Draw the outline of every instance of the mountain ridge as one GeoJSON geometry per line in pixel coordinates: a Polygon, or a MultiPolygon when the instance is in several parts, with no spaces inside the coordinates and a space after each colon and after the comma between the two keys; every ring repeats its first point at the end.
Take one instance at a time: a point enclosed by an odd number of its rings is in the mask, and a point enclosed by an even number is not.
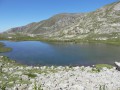
{"type": "Polygon", "coordinates": [[[92,12],[86,13],[63,13],[55,15],[52,17],[51,17],[48,19],[38,22],[31,23],[27,25],[20,27],[12,28],[10,29],[6,32],[4,33],[10,34],[14,34],[18,33],[22,35],[23,34],[29,36],[31,36],[31,34],[35,36],[41,36],[45,38],[58,39],[64,40],[65,39],[88,39],[90,38],[94,40],[100,40],[98,39],[104,40],[117,38],[118,40],[120,37],[120,1],[113,3],[105,6],[92,12]]]}

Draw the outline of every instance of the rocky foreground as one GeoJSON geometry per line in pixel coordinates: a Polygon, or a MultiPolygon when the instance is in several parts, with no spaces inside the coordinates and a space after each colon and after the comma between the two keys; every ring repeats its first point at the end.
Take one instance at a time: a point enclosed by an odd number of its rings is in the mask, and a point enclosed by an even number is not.
{"type": "Polygon", "coordinates": [[[78,66],[74,67],[68,66],[62,67],[64,66],[56,66],[58,67],[53,66],[49,67],[47,66],[37,67],[29,66],[25,66],[18,64],[6,57],[0,56],[0,90],[120,90],[120,71],[116,70],[116,68],[114,67],[107,69],[109,68],[103,67],[105,68],[90,67],[78,66]]]}

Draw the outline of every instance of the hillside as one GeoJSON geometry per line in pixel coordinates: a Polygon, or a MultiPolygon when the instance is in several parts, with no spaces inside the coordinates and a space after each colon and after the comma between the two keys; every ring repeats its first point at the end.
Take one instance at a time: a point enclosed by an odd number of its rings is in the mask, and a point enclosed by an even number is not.
{"type": "Polygon", "coordinates": [[[93,12],[87,13],[66,13],[58,14],[46,20],[38,22],[31,23],[27,25],[20,27],[11,28],[4,33],[10,34],[14,34],[25,35],[34,37],[35,36],[41,36],[45,38],[61,40],[64,40],[69,39],[67,40],[74,39],[83,39],[100,40],[107,40],[116,39],[120,39],[120,1],[113,3],[105,6],[93,12]]]}

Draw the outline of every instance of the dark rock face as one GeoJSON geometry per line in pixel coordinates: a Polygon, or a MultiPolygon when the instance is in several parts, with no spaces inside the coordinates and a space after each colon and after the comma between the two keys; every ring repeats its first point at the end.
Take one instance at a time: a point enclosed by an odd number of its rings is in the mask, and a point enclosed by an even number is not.
{"type": "Polygon", "coordinates": [[[41,35],[45,37],[51,37],[57,39],[69,39],[73,38],[77,39],[90,38],[97,40],[105,40],[109,38],[119,38],[120,36],[120,1],[108,5],[97,10],[93,12],[87,13],[81,14],[83,13],[74,13],[70,14],[66,13],[56,15],[46,20],[34,23],[29,24],[25,26],[20,27],[12,28],[11,29],[7,31],[7,33],[11,33],[15,34],[16,33],[23,34],[23,33],[27,35],[32,34],[37,35],[41,35]]]}

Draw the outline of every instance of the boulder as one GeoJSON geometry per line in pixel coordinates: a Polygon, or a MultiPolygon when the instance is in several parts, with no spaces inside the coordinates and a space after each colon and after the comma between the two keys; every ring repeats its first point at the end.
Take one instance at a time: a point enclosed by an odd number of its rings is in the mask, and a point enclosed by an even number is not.
{"type": "Polygon", "coordinates": [[[120,62],[115,62],[116,68],[116,69],[120,71],[120,62]]]}

